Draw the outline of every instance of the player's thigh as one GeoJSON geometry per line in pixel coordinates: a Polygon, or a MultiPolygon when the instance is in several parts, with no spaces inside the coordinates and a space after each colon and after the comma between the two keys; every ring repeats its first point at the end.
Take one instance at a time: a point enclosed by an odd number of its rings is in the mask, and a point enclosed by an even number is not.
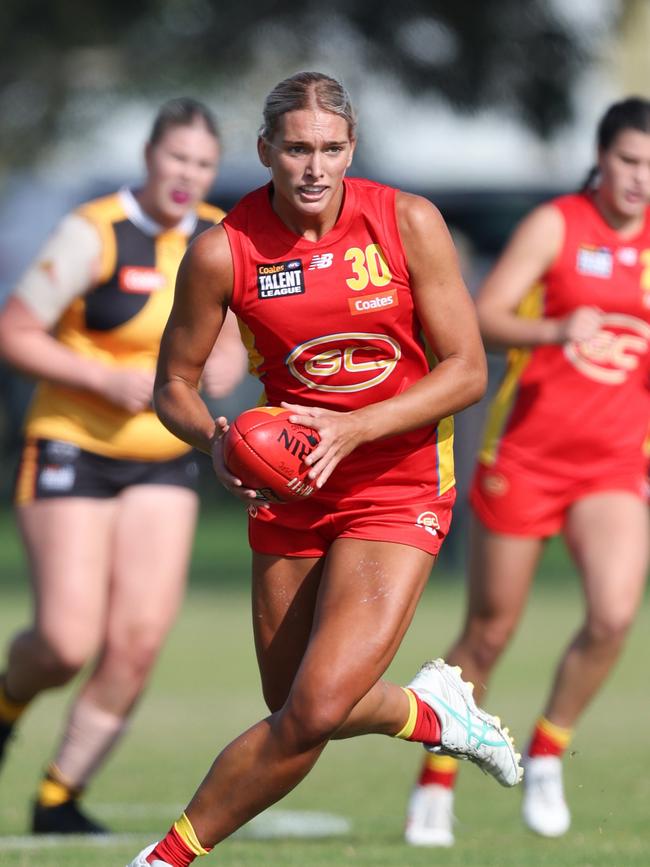
{"type": "Polygon", "coordinates": [[[17,519],[27,551],[35,600],[35,626],[48,641],[88,645],[95,644],[103,627],[110,574],[111,552],[116,506],[115,499],[62,497],[31,502],[17,507],[17,519]]]}
{"type": "Polygon", "coordinates": [[[317,701],[319,696],[326,695],[344,717],[381,677],[392,660],[410,623],[434,562],[433,555],[414,547],[393,543],[340,538],[331,546],[326,559],[309,643],[292,691],[292,697],[297,701],[317,701]]]}
{"type": "Polygon", "coordinates": [[[264,695],[271,710],[276,710],[283,705],[303,657],[311,632],[323,561],[319,558],[283,557],[253,552],[252,589],[252,609],[255,644],[264,695]]]}
{"type": "Polygon", "coordinates": [[[473,516],[470,532],[470,542],[468,580],[467,621],[502,622],[509,625],[517,621],[525,604],[543,548],[543,540],[530,536],[511,535],[495,532],[485,527],[479,519],[473,516]]]}
{"type": "Polygon", "coordinates": [[[120,493],[115,533],[111,582],[111,601],[109,613],[108,640],[125,639],[135,630],[140,634],[147,633],[154,642],[157,635],[165,632],[173,620],[184,594],[198,510],[198,497],[194,491],[186,487],[173,485],[142,484],[126,488],[120,493]]]}
{"type": "Polygon", "coordinates": [[[568,512],[565,530],[567,543],[581,575],[590,616],[624,626],[632,619],[640,603],[645,585],[649,559],[649,528],[647,504],[640,498],[631,493],[622,491],[593,494],[574,503],[568,512]]]}

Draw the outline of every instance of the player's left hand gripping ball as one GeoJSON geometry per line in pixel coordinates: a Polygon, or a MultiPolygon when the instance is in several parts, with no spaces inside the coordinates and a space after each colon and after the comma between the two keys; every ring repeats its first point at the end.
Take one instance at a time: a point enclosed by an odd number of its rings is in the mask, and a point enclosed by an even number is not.
{"type": "Polygon", "coordinates": [[[315,488],[308,477],[310,467],[304,461],[321,440],[315,429],[290,422],[291,411],[276,407],[259,407],[244,411],[231,424],[224,438],[224,460],[229,471],[241,480],[244,486],[256,490],[258,496],[276,503],[292,502],[310,496],[315,488]]]}

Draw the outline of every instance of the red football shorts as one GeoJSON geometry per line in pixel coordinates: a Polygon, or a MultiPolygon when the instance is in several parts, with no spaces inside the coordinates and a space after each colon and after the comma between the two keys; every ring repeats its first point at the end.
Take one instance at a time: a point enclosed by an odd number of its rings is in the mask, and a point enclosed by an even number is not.
{"type": "Polygon", "coordinates": [[[390,501],[386,503],[385,490],[373,498],[373,489],[365,489],[358,495],[339,498],[329,498],[323,494],[292,503],[272,506],[267,509],[252,506],[249,510],[249,539],[252,549],[259,553],[291,557],[319,557],[325,554],[332,543],[339,538],[392,542],[415,547],[436,556],[449,529],[456,492],[454,487],[436,498],[410,487],[392,489],[390,501]]]}
{"type": "Polygon", "coordinates": [[[567,511],[572,504],[592,494],[619,491],[627,491],[645,500],[644,476],[632,470],[618,473],[604,472],[590,478],[570,479],[543,474],[500,460],[497,466],[489,467],[478,463],[468,497],[475,513],[487,529],[500,533],[543,538],[557,534],[564,526],[567,511]]]}

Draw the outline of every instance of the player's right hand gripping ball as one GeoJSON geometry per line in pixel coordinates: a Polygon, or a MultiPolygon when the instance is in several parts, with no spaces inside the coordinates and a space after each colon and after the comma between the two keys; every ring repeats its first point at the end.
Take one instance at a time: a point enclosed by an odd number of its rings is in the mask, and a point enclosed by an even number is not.
{"type": "Polygon", "coordinates": [[[256,490],[259,496],[276,503],[284,503],[302,499],[311,495],[315,489],[308,478],[309,467],[304,460],[321,440],[315,429],[292,423],[289,419],[292,412],[278,407],[259,407],[244,411],[231,424],[224,438],[224,459],[228,470],[242,482],[245,487],[256,490]]]}

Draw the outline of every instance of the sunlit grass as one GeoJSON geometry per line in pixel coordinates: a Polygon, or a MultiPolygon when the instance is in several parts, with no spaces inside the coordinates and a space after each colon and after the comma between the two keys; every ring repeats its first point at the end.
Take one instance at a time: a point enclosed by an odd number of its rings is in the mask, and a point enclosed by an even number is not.
{"type": "MultiPolygon", "coordinates": [[[[286,810],[328,812],[350,820],[351,833],[326,840],[231,840],[203,862],[235,867],[315,866],[332,867],[437,867],[647,867],[649,856],[650,753],[647,660],[650,653],[650,614],[646,603],[620,665],[583,720],[567,763],[566,786],[574,817],[572,831],[562,840],[541,840],[524,831],[519,821],[519,792],[502,789],[472,767],[463,768],[457,797],[457,845],[451,850],[414,850],[401,843],[405,801],[422,753],[417,746],[373,736],[332,744],[309,777],[278,807],[286,810]]],[[[87,808],[127,837],[101,848],[77,841],[35,850],[23,848],[29,803],[41,770],[56,742],[69,691],[45,695],[30,709],[0,777],[0,864],[4,867],[76,867],[123,866],[147,842],[164,833],[176,810],[188,800],[219,748],[264,713],[250,634],[245,526],[240,512],[221,511],[205,515],[195,551],[192,589],[127,739],[88,792],[87,808]]],[[[503,717],[522,745],[541,706],[560,649],[579,620],[581,603],[577,582],[560,548],[555,545],[546,558],[545,575],[535,589],[523,626],[496,675],[486,706],[503,717]]],[[[413,625],[389,673],[400,682],[408,681],[423,659],[443,653],[461,621],[463,599],[462,582],[449,575],[434,573],[413,625]]],[[[0,568],[3,583],[0,628],[1,644],[28,614],[28,598],[21,588],[22,556],[7,516],[0,519],[0,568]]]]}

